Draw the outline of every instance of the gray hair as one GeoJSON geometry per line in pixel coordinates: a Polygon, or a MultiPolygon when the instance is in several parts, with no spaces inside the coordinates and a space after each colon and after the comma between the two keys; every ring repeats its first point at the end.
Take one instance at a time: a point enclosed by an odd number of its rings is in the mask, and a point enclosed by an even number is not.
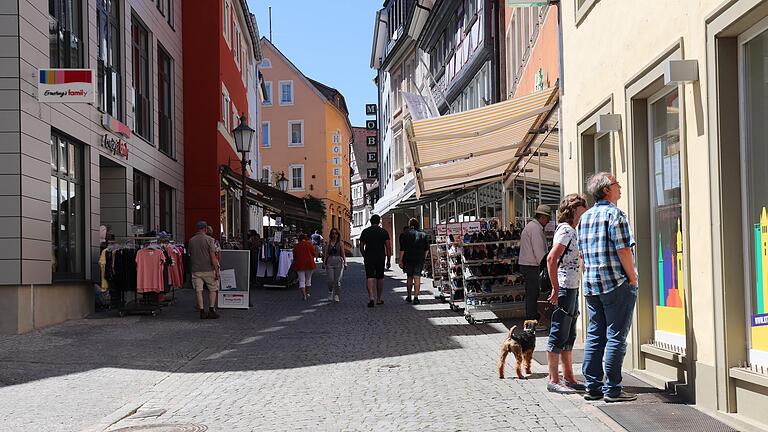
{"type": "Polygon", "coordinates": [[[207,229],[208,225],[206,221],[204,220],[200,220],[196,222],[195,226],[198,231],[203,229],[207,229]]]}
{"type": "Polygon", "coordinates": [[[612,181],[611,180],[612,174],[608,172],[598,172],[589,177],[586,184],[587,192],[596,201],[604,199],[606,195],[605,189],[611,186],[612,181]]]}

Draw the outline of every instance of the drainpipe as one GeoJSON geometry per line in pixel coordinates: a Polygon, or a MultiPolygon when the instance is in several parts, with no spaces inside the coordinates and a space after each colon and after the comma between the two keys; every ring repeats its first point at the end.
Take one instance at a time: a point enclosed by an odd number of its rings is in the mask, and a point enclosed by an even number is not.
{"type": "Polygon", "coordinates": [[[500,28],[499,23],[501,19],[500,17],[498,5],[498,0],[491,0],[491,35],[493,39],[493,84],[492,104],[501,101],[500,90],[500,62],[501,64],[499,53],[499,35],[498,33],[500,28]]]}

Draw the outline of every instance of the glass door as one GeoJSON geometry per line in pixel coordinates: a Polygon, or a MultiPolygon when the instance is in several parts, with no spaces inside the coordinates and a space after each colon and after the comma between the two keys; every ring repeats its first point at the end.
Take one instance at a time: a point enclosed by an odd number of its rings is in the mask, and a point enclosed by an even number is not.
{"type": "Polygon", "coordinates": [[[686,290],[683,245],[684,228],[682,209],[680,120],[678,90],[667,90],[649,99],[648,111],[649,125],[650,208],[651,230],[654,275],[653,280],[655,306],[654,321],[654,334],[656,345],[669,350],[685,353],[686,344],[685,303],[686,290]]]}

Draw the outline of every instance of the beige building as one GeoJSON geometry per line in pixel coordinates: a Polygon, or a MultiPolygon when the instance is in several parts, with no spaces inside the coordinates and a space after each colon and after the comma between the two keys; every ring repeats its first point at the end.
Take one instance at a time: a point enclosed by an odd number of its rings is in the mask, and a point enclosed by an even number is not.
{"type": "Polygon", "coordinates": [[[688,0],[638,2],[578,0],[562,1],[564,53],[563,110],[563,174],[566,193],[584,190],[584,179],[598,170],[613,170],[624,191],[619,206],[629,214],[637,239],[636,257],[640,276],[640,292],[624,367],[661,387],[675,388],[702,409],[714,413],[743,431],[768,429],[768,290],[768,139],[768,2],[756,0],[703,0],[692,5],[688,0]]]}

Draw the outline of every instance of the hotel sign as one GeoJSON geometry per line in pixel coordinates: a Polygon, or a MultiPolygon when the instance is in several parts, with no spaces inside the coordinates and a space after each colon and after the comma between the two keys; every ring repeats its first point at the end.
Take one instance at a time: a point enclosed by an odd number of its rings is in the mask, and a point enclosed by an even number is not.
{"type": "Polygon", "coordinates": [[[105,134],[102,141],[102,146],[108,151],[114,155],[119,156],[127,160],[129,154],[128,147],[127,143],[123,140],[110,137],[108,134],[105,134]]]}
{"type": "Polygon", "coordinates": [[[48,103],[96,103],[94,80],[95,74],[93,70],[89,69],[40,69],[38,78],[38,101],[48,103]]]}

